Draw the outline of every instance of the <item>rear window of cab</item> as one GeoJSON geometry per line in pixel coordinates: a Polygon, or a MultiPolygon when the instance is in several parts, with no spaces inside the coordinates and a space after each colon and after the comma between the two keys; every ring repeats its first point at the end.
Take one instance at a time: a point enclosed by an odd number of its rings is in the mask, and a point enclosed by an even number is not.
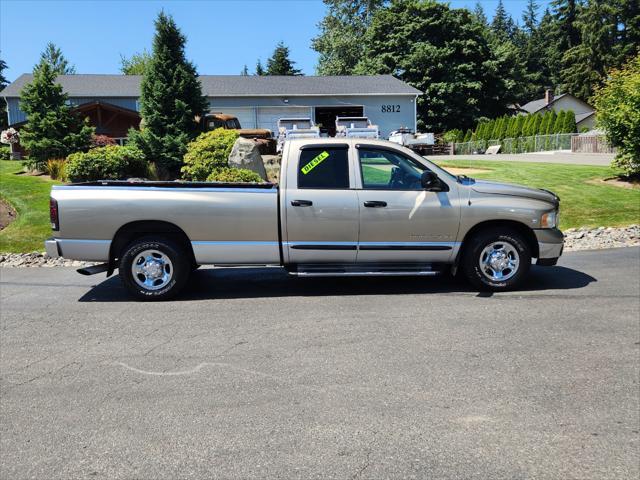
{"type": "Polygon", "coordinates": [[[298,173],[298,188],[303,189],[349,189],[349,172],[348,147],[319,147],[317,148],[306,148],[301,151],[297,169],[298,173]]]}

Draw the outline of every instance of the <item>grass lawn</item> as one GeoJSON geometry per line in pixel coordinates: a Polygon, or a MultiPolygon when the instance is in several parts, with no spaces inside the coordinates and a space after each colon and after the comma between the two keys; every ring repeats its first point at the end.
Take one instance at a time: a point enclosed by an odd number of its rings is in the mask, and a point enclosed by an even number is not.
{"type": "Polygon", "coordinates": [[[0,161],[0,198],[14,207],[17,213],[17,219],[0,232],[0,252],[21,252],[44,251],[43,241],[52,234],[49,221],[49,200],[51,185],[58,183],[39,177],[16,174],[23,171],[20,161],[0,161]]]}
{"type": "Polygon", "coordinates": [[[492,171],[484,173],[468,175],[475,178],[512,183],[551,190],[561,198],[560,215],[560,228],[564,229],[577,227],[618,226],[640,223],[640,189],[630,189],[588,182],[612,177],[620,173],[608,167],[572,165],[493,161],[471,161],[459,160],[438,162],[436,157],[430,157],[439,165],[446,169],[446,167],[487,169],[492,171]]]}

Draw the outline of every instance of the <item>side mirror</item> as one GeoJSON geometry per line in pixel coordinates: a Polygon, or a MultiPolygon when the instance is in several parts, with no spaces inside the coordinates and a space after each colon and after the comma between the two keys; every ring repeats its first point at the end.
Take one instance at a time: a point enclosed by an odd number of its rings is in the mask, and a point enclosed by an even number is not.
{"type": "Polygon", "coordinates": [[[421,178],[421,185],[423,189],[430,191],[441,191],[441,184],[439,179],[437,175],[431,171],[427,170],[422,173],[421,178]]]}

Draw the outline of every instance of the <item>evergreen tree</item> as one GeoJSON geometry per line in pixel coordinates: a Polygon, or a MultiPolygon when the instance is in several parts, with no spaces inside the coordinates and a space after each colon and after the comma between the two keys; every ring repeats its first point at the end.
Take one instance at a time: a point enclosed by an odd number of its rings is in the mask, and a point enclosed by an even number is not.
{"type": "Polygon", "coordinates": [[[557,116],[554,110],[549,110],[549,115],[548,120],[546,125],[545,134],[549,135],[554,133],[554,129],[555,121],[557,116]]]}
{"type": "Polygon", "coordinates": [[[261,62],[260,59],[258,59],[256,64],[255,73],[256,76],[263,76],[266,74],[261,62]]]}
{"type": "Polygon", "coordinates": [[[541,134],[542,130],[543,114],[539,112],[535,114],[534,113],[532,127],[530,134],[530,136],[534,136],[540,134],[541,134]]]}
{"type": "Polygon", "coordinates": [[[375,12],[383,6],[386,0],[323,0],[328,12],[319,25],[320,34],[312,40],[312,48],[319,53],[319,59],[316,71],[318,75],[349,75],[353,73],[356,66],[363,56],[365,47],[364,42],[364,36],[375,12]]]}
{"type": "Polygon", "coordinates": [[[481,3],[477,1],[474,7],[473,13],[473,17],[480,23],[484,26],[488,28],[488,21],[485,13],[481,3]]]}
{"type": "Polygon", "coordinates": [[[568,110],[565,114],[565,118],[563,128],[563,133],[577,133],[577,128],[575,114],[572,110],[568,110]]]}
{"type": "MultiPolygon", "coordinates": [[[[8,127],[7,104],[3,100],[0,104],[0,130],[4,130],[8,127]]],[[[4,89],[8,85],[8,81],[5,76],[3,72],[7,69],[7,65],[4,60],[0,59],[0,91],[4,89]]]]}
{"type": "Polygon", "coordinates": [[[515,25],[511,16],[507,13],[502,0],[499,0],[491,25],[491,29],[498,38],[503,41],[512,38],[515,32],[515,25]]]}
{"type": "Polygon", "coordinates": [[[271,57],[267,61],[266,75],[274,75],[295,76],[302,75],[301,71],[294,68],[295,62],[289,59],[289,48],[285,46],[283,42],[279,42],[276,47],[271,57]]]}
{"type": "Polygon", "coordinates": [[[537,15],[538,9],[538,4],[533,0],[528,0],[525,12],[523,14],[523,27],[528,36],[532,36],[536,32],[538,25],[537,15]]]}
{"type": "Polygon", "coordinates": [[[563,133],[564,124],[565,120],[565,112],[566,111],[562,110],[557,114],[554,124],[552,133],[559,134],[559,133],[563,133]]]}
{"type": "Polygon", "coordinates": [[[523,131],[525,122],[527,118],[527,116],[523,115],[517,115],[517,120],[514,131],[514,137],[517,138],[523,136],[523,131]]]}
{"type": "Polygon", "coordinates": [[[76,72],[75,67],[69,63],[63,54],[60,48],[51,42],[49,42],[42,53],[40,60],[48,63],[57,75],[62,75],[75,74],[76,72]]]}
{"type": "Polygon", "coordinates": [[[151,61],[145,70],[141,86],[140,107],[143,124],[141,131],[131,130],[129,136],[132,143],[143,151],[147,159],[156,163],[162,176],[172,177],[178,174],[188,142],[198,134],[199,126],[195,119],[208,109],[208,101],[203,95],[195,66],[185,58],[185,37],[177,27],[172,17],[161,11],[155,22],[155,32],[151,61]]]}
{"type": "Polygon", "coordinates": [[[151,55],[146,49],[141,53],[135,53],[129,58],[122,55],[120,61],[121,65],[120,70],[125,75],[143,75],[145,71],[151,60],[151,55]]]}
{"type": "Polygon", "coordinates": [[[248,68],[246,64],[243,67],[242,71],[241,69],[241,75],[244,76],[248,76],[249,74],[248,68]]]}
{"type": "Polygon", "coordinates": [[[29,151],[29,159],[26,163],[28,167],[43,170],[45,162],[52,158],[64,158],[71,153],[88,149],[94,129],[71,112],[71,108],[67,103],[68,97],[63,91],[62,86],[56,82],[57,73],[46,59],[41,59],[39,64],[34,68],[32,82],[22,89],[20,99],[20,107],[27,116],[26,124],[21,131],[21,144],[29,151]]]}

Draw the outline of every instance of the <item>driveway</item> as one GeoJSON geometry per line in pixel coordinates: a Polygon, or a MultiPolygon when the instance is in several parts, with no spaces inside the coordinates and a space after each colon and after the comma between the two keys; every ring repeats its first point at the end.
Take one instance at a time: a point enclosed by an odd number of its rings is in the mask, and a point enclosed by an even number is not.
{"type": "Polygon", "coordinates": [[[187,293],[180,301],[147,304],[130,302],[116,278],[78,276],[72,269],[1,269],[0,406],[0,478],[379,478],[498,479],[531,478],[568,479],[639,478],[640,248],[567,253],[556,268],[535,268],[524,291],[501,294],[478,294],[447,278],[295,279],[274,270],[205,270],[197,272],[187,293]]]}

